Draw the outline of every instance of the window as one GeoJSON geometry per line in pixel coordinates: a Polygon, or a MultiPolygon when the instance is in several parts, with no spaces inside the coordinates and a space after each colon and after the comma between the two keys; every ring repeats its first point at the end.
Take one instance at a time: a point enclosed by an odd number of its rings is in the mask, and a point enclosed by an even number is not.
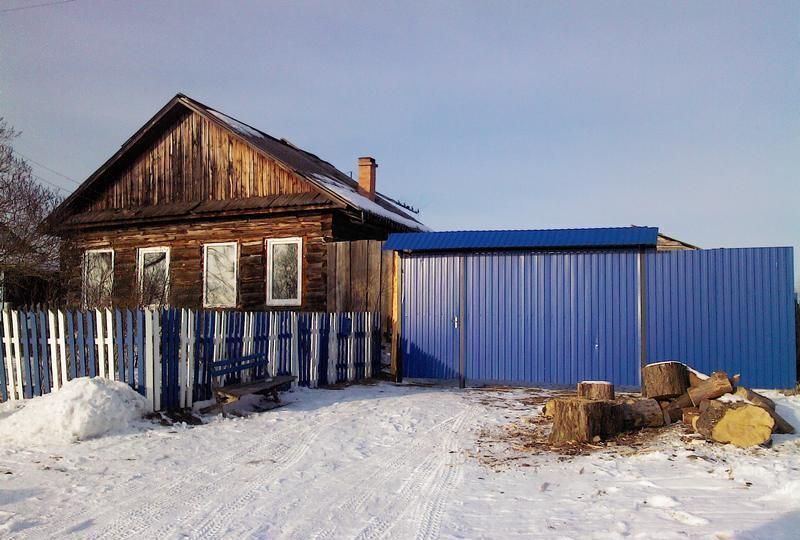
{"type": "Polygon", "coordinates": [[[111,304],[111,299],[113,283],[114,251],[110,249],[86,250],[84,257],[84,273],[83,286],[84,306],[88,308],[102,306],[107,306],[111,304]]]}
{"type": "Polygon", "coordinates": [[[142,306],[165,306],[168,302],[170,249],[166,247],[139,248],[138,257],[138,279],[142,306]]]}
{"type": "Polygon", "coordinates": [[[270,239],[266,240],[267,248],[267,305],[279,306],[283,305],[290,306],[301,306],[302,274],[302,238],[286,238],[284,239],[270,239]]]}
{"type": "Polygon", "coordinates": [[[229,243],[217,243],[204,245],[204,280],[203,301],[205,307],[235,307],[237,302],[238,256],[238,243],[233,242],[229,243]]]}

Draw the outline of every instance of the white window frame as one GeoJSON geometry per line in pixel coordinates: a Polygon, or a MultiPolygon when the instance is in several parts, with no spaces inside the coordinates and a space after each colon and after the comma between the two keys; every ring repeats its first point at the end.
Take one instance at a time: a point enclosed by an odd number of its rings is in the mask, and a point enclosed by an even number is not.
{"type": "Polygon", "coordinates": [[[87,292],[88,265],[89,255],[99,253],[111,253],[111,284],[112,298],[113,296],[115,261],[115,252],[113,248],[97,248],[95,249],[89,249],[85,250],[83,255],[82,288],[82,302],[85,310],[86,309],[97,306],[88,306],[87,292]]]}
{"type": "Polygon", "coordinates": [[[203,275],[202,286],[203,306],[206,308],[233,308],[237,307],[239,290],[239,261],[240,255],[239,244],[236,240],[231,242],[220,242],[203,244],[203,275]],[[208,248],[220,246],[234,246],[236,252],[234,261],[236,266],[234,270],[235,276],[234,288],[235,294],[235,299],[233,304],[209,304],[206,297],[207,285],[208,257],[208,248]]]}
{"type": "Polygon", "coordinates": [[[288,238],[282,238],[266,239],[266,249],[267,253],[266,270],[266,304],[269,306],[300,306],[302,302],[303,266],[303,237],[290,237],[288,238]],[[272,275],[273,255],[272,246],[283,244],[298,244],[297,254],[298,262],[297,261],[298,274],[296,298],[290,299],[276,299],[272,298],[272,275]]]}
{"type": "MultiPolygon", "coordinates": [[[[137,273],[139,297],[141,303],[143,300],[143,287],[144,255],[148,253],[166,253],[166,272],[165,295],[165,299],[169,299],[170,281],[170,268],[171,258],[170,247],[166,246],[156,246],[152,247],[138,248],[137,253],[137,273]]],[[[153,306],[145,306],[149,308],[153,306]]]]}

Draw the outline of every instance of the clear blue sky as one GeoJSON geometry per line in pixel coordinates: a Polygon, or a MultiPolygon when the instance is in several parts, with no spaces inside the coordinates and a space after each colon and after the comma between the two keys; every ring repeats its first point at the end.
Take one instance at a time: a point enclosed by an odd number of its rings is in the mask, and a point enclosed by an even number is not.
{"type": "MultiPolygon", "coordinates": [[[[298,2],[78,0],[61,5],[0,13],[0,113],[23,133],[16,146],[22,153],[72,178],[83,180],[178,90],[274,135],[285,137],[349,172],[360,154],[378,159],[378,189],[421,208],[424,222],[436,229],[515,228],[656,225],[665,233],[705,247],[800,245],[800,2],[298,2]]],[[[35,173],[71,191],[75,185],[38,166],[35,173]]],[[[40,3],[45,0],[2,0],[0,9],[40,3]]]]}

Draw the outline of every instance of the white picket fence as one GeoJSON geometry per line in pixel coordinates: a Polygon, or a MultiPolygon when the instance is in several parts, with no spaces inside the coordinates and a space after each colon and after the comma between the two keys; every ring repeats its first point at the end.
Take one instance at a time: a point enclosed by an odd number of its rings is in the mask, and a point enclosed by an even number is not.
{"type": "Polygon", "coordinates": [[[29,398],[57,390],[74,377],[99,376],[125,382],[144,395],[153,410],[189,407],[194,401],[209,398],[211,381],[205,377],[204,365],[209,361],[260,353],[267,354],[269,374],[290,374],[299,378],[295,383],[314,388],[322,382],[330,384],[370,377],[379,361],[380,335],[378,314],[366,313],[222,312],[183,310],[104,310],[76,311],[57,310],[29,312],[5,310],[0,318],[0,396],[4,401],[29,398]]]}

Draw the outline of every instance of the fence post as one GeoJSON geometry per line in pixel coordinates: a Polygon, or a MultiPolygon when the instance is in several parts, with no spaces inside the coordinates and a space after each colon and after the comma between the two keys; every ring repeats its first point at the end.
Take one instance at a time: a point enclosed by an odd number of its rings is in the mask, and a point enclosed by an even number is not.
{"type": "Polygon", "coordinates": [[[24,392],[22,362],[22,344],[20,338],[20,334],[19,315],[17,311],[12,311],[11,314],[12,330],[13,328],[12,342],[14,353],[14,358],[16,379],[16,383],[18,399],[24,399],[24,392]]]}
{"type": "Polygon", "coordinates": [[[291,330],[292,334],[291,343],[290,369],[291,375],[297,377],[291,384],[291,388],[296,388],[300,377],[299,368],[299,342],[300,338],[299,334],[298,313],[294,311],[291,315],[291,330]]]}
{"type": "Polygon", "coordinates": [[[349,313],[350,319],[350,331],[347,337],[348,343],[347,374],[347,381],[350,382],[354,381],[356,377],[355,362],[355,321],[356,319],[354,311],[349,313]]]}
{"type": "Polygon", "coordinates": [[[145,396],[152,410],[155,410],[154,387],[155,381],[154,377],[155,371],[154,348],[154,341],[153,321],[154,319],[150,310],[144,310],[145,336],[145,369],[146,379],[145,384],[146,392],[145,396]]]}
{"type": "Polygon", "coordinates": [[[188,329],[187,331],[188,318],[186,309],[180,309],[180,334],[178,356],[178,405],[182,408],[186,408],[187,370],[188,329]]]}
{"type": "Polygon", "coordinates": [[[14,359],[12,351],[12,327],[10,321],[10,312],[3,309],[2,314],[3,332],[4,360],[6,368],[6,378],[7,398],[10,400],[17,400],[14,368],[14,359]]]}
{"type": "Polygon", "coordinates": [[[368,312],[366,313],[365,354],[365,378],[368,379],[372,378],[372,348],[373,318],[373,312],[368,312]]]}
{"type": "Polygon", "coordinates": [[[309,388],[318,388],[320,351],[320,322],[321,314],[317,312],[311,313],[311,326],[309,364],[309,388]]]}
{"type": "Polygon", "coordinates": [[[61,372],[61,384],[62,386],[70,380],[69,377],[67,356],[66,349],[65,322],[65,315],[63,311],[57,309],[58,337],[57,342],[59,349],[61,372]]]}
{"type": "Polygon", "coordinates": [[[58,336],[55,314],[52,310],[48,310],[47,314],[48,332],[48,337],[47,342],[50,350],[52,390],[57,391],[61,385],[59,375],[58,336]]]}
{"type": "Polygon", "coordinates": [[[194,369],[195,365],[194,359],[195,353],[195,314],[190,308],[187,312],[187,340],[186,363],[186,407],[192,407],[193,403],[193,388],[195,380],[195,373],[194,369]]]}
{"type": "Polygon", "coordinates": [[[96,336],[95,343],[97,347],[98,371],[98,376],[106,378],[105,351],[104,328],[102,311],[99,309],[95,309],[95,318],[94,320],[96,328],[96,336]]]}
{"type": "Polygon", "coordinates": [[[277,312],[270,313],[269,328],[269,351],[268,364],[267,366],[271,377],[275,377],[278,371],[279,353],[279,341],[280,319],[277,312]]]}
{"type": "Polygon", "coordinates": [[[109,379],[116,380],[117,375],[114,357],[114,345],[113,319],[112,312],[109,308],[105,309],[106,337],[106,352],[108,364],[108,368],[107,375],[109,379]]]}
{"type": "Polygon", "coordinates": [[[328,355],[327,384],[332,385],[337,383],[338,342],[338,313],[330,313],[330,323],[329,338],[328,355]]]}

